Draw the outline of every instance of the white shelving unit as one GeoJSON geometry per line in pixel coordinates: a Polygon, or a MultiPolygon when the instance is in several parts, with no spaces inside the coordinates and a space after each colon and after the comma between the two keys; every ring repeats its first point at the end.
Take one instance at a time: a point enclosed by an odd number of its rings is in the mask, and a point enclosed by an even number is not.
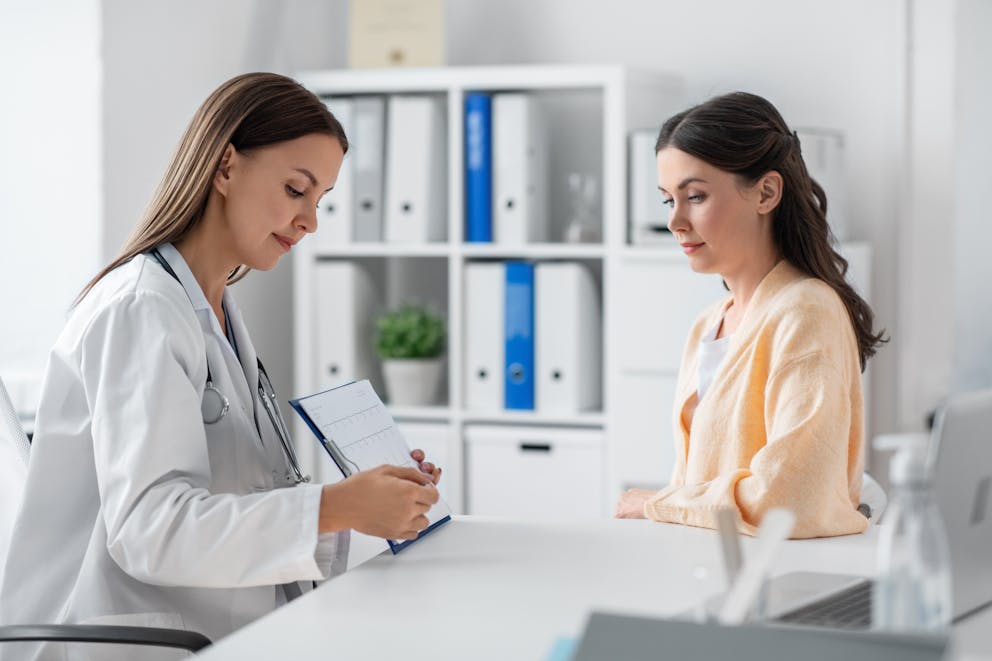
{"type": "MultiPolygon", "coordinates": [[[[465,430],[470,425],[492,425],[530,429],[602,431],[602,502],[600,510],[589,514],[607,515],[618,490],[631,480],[617,472],[612,431],[615,415],[612,402],[628,398],[616,373],[614,339],[619,333],[613,320],[624,296],[635,293],[638,305],[654,305],[647,290],[627,293],[615,290],[615,282],[630,256],[639,256],[642,250],[627,245],[627,136],[631,129],[657,126],[683,103],[681,81],[669,75],[608,66],[516,66],[409,70],[304,72],[297,78],[320,97],[405,94],[441,95],[446,99],[447,151],[447,241],[421,244],[355,243],[318,247],[318,241],[303,241],[295,250],[295,322],[297,393],[309,392],[321,386],[314,369],[314,346],[318,333],[314,327],[312,282],[314,265],[323,260],[355,260],[369,262],[430,261],[444,276],[442,281],[422,283],[422,287],[440,289],[437,299],[445,301],[449,333],[445,393],[440,406],[390,409],[400,425],[441,425],[449,431],[443,453],[449,502],[455,510],[466,510],[465,430]],[[464,408],[464,308],[463,271],[467,262],[491,259],[544,260],[578,260],[591,266],[598,276],[603,314],[603,405],[600,411],[561,415],[516,411],[477,412],[464,408]],[[504,92],[532,92],[546,97],[557,127],[583,129],[567,140],[559,139],[550,146],[567,151],[563,156],[592,168],[601,188],[601,242],[592,244],[547,243],[516,245],[464,243],[464,97],[469,91],[504,92]]],[[[660,425],[654,424],[655,433],[642,431],[646,445],[669,445],[669,433],[660,425]]],[[[565,171],[555,171],[556,158],[552,153],[549,188],[564,179],[565,171]]],[[[686,266],[675,248],[666,252],[676,269],[686,266]]],[[[302,454],[321,462],[306,442],[302,454]]],[[[552,192],[551,213],[563,213],[561,200],[556,206],[552,192]]],[[[664,481],[667,467],[660,466],[656,481],[664,481]]],[[[667,411],[668,402],[655,402],[652,408],[667,411]]],[[[504,481],[510,489],[516,477],[507,473],[504,481]]],[[[513,470],[493,465],[491,471],[513,470]]],[[[301,439],[310,434],[300,429],[301,439]]]]}
{"type": "MultiPolygon", "coordinates": [[[[681,82],[669,75],[608,66],[515,66],[507,67],[307,72],[298,79],[320,97],[405,94],[441,95],[446,99],[447,153],[447,240],[422,244],[356,243],[322,246],[311,238],[294,250],[296,373],[296,393],[312,392],[323,385],[314,367],[319,330],[315,327],[313,281],[315,265],[325,261],[352,261],[403,272],[392,284],[409,285],[441,306],[448,322],[447,379],[441,405],[421,408],[396,407],[390,410],[402,429],[427,431],[411,442],[425,446],[445,466],[446,497],[455,511],[473,511],[465,476],[480,471],[478,464],[469,471],[467,436],[480,426],[519,429],[527,439],[543,430],[558,440],[570,433],[581,439],[560,452],[560,458],[598,447],[596,497],[600,505],[574,514],[607,517],[620,490],[632,486],[659,486],[668,480],[672,462],[671,407],[679,359],[689,325],[701,309],[726,293],[717,277],[692,274],[678,246],[635,246],[627,244],[627,136],[632,129],[660,126],[663,120],[684,106],[681,82]],[[463,274],[467,263],[499,259],[582,262],[595,273],[602,302],[602,409],[567,416],[517,411],[477,412],[464,407],[465,294],[463,274]],[[464,243],[464,98],[471,91],[536,93],[547,100],[551,122],[549,188],[555,188],[574,164],[598,177],[601,193],[601,242],[585,244],[554,242],[516,245],[464,243]]],[[[501,463],[482,467],[507,489],[534,489],[520,480],[544,480],[549,491],[575,487],[568,480],[569,464],[555,464],[555,453],[548,453],[543,471],[536,476],[501,463]]],[[[560,236],[565,203],[559,191],[551,190],[550,227],[560,236]]],[[[298,429],[303,459],[320,463],[308,430],[298,429]]],[[[538,502],[531,511],[512,514],[544,514],[538,502]]],[[[582,467],[583,480],[588,480],[587,464],[582,467]]]]}

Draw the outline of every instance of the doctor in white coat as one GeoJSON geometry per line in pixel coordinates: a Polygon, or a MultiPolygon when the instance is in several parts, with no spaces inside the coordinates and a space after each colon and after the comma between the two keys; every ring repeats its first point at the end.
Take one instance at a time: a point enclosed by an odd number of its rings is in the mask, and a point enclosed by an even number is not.
{"type": "Polygon", "coordinates": [[[315,207],[334,183],[348,145],[343,130],[319,99],[294,81],[274,74],[246,74],[226,82],[204,102],[189,126],[145,216],[116,259],[84,289],[48,361],[22,505],[16,521],[0,595],[0,619],[4,623],[107,623],[188,628],[216,640],[312,587],[312,582],[344,570],[350,529],[384,537],[410,539],[427,526],[426,512],[436,500],[440,470],[423,461],[420,469],[384,466],[329,485],[306,484],[259,392],[266,393],[251,338],[227,286],[250,269],[268,270],[316,225],[315,207]]]}

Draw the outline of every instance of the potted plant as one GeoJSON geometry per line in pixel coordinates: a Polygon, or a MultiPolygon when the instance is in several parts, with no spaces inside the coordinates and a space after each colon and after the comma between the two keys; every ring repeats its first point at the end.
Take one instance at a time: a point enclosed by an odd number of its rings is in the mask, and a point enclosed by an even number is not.
{"type": "Polygon", "coordinates": [[[377,321],[376,351],[382,360],[384,377],[388,400],[392,405],[428,405],[434,403],[443,372],[443,357],[446,341],[445,321],[425,306],[410,304],[404,304],[396,309],[384,313],[377,321]]]}

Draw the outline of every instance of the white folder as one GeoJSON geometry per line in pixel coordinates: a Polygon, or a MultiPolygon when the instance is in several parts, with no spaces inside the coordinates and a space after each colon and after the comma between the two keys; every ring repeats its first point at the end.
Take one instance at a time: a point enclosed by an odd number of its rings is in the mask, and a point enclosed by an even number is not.
{"type": "Polygon", "coordinates": [[[574,413],[579,411],[599,409],[601,402],[601,331],[602,323],[596,285],[592,273],[581,263],[559,262],[537,264],[535,275],[535,339],[536,409],[543,413],[574,413]]]}
{"type": "Polygon", "coordinates": [[[505,301],[505,265],[499,262],[468,263],[465,268],[465,312],[466,316],[465,341],[465,402],[468,409],[480,411],[500,411],[504,404],[504,365],[505,343],[504,335],[505,301]]]}
{"type": "Polygon", "coordinates": [[[531,95],[519,93],[493,95],[493,231],[494,243],[515,244],[548,240],[548,206],[547,202],[548,152],[547,131],[544,114],[536,99],[531,95]]]}
{"type": "Polygon", "coordinates": [[[446,170],[447,154],[445,124],[445,109],[441,98],[429,96],[391,96],[388,102],[387,121],[385,238],[387,242],[418,243],[444,240],[446,232],[446,170]]]}
{"type": "Polygon", "coordinates": [[[351,146],[349,154],[353,154],[354,208],[353,235],[355,242],[379,242],[383,239],[382,228],[384,201],[383,183],[384,179],[385,137],[385,98],[380,96],[355,97],[353,130],[348,135],[351,146]]]}
{"type": "MultiPolygon", "coordinates": [[[[354,191],[352,182],[353,176],[353,157],[349,153],[344,159],[333,190],[324,195],[319,205],[317,214],[318,230],[314,237],[318,252],[321,246],[333,246],[354,241],[353,227],[354,191]]],[[[344,128],[346,135],[350,135],[354,124],[354,116],[355,102],[349,98],[332,98],[325,101],[327,107],[344,128]]]]}
{"type": "Polygon", "coordinates": [[[629,198],[630,242],[637,244],[674,242],[672,234],[668,231],[669,209],[663,204],[664,198],[658,187],[658,174],[654,147],[657,139],[657,129],[631,131],[629,139],[629,198]]]}
{"type": "Polygon", "coordinates": [[[315,265],[313,286],[314,326],[315,383],[318,389],[328,389],[356,380],[369,379],[377,390],[381,392],[382,380],[378,362],[375,358],[373,343],[375,315],[379,312],[381,296],[370,274],[358,264],[344,261],[320,261],[315,265]]]}

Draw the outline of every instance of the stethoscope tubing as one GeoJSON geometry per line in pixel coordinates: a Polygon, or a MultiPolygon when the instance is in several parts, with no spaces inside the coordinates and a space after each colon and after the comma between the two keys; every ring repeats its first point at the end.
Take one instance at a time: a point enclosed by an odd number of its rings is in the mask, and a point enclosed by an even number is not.
{"type": "Polygon", "coordinates": [[[281,444],[288,461],[292,474],[287,474],[287,478],[298,484],[310,482],[311,477],[302,471],[292,443],[290,434],[280,410],[274,389],[262,363],[258,359],[259,379],[258,388],[259,396],[281,444]]]}

